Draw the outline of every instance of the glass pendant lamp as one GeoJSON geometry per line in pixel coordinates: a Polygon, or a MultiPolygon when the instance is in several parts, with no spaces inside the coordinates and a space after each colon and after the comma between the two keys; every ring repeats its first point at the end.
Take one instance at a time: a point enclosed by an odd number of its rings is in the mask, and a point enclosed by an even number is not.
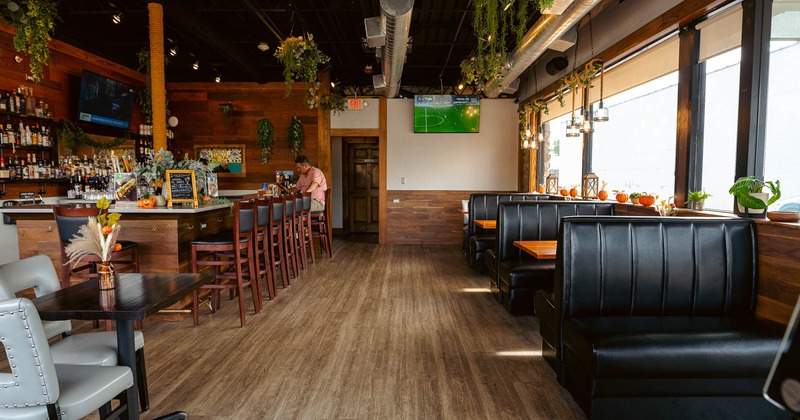
{"type": "Polygon", "coordinates": [[[575,106],[575,100],[576,94],[575,92],[577,88],[572,88],[572,108],[571,118],[566,128],[566,137],[580,137],[580,127],[578,123],[575,118],[575,114],[574,110],[575,106]]]}
{"type": "Polygon", "coordinates": [[[604,62],[601,62],[600,77],[600,100],[597,108],[595,108],[593,116],[593,121],[598,122],[605,122],[609,120],[609,114],[608,109],[604,107],[603,100],[603,88],[604,66],[604,62]]]}

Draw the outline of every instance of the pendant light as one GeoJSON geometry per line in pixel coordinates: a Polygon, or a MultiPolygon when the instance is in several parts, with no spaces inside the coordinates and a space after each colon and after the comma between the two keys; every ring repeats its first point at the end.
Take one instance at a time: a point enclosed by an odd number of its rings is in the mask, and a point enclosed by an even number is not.
{"type": "Polygon", "coordinates": [[[575,119],[575,107],[576,93],[577,87],[573,87],[572,92],[572,105],[571,118],[566,128],[566,137],[580,137],[580,128],[575,119]]]}
{"type": "Polygon", "coordinates": [[[605,71],[604,70],[604,63],[605,62],[601,61],[600,78],[600,98],[598,106],[594,111],[593,120],[597,122],[605,122],[609,120],[609,114],[608,109],[604,107],[603,100],[603,79],[605,71]]]}
{"type": "Polygon", "coordinates": [[[583,92],[583,99],[581,108],[581,112],[584,116],[579,129],[580,133],[587,134],[593,133],[594,129],[592,124],[592,120],[589,109],[588,100],[588,93],[589,87],[585,86],[583,92]]]}

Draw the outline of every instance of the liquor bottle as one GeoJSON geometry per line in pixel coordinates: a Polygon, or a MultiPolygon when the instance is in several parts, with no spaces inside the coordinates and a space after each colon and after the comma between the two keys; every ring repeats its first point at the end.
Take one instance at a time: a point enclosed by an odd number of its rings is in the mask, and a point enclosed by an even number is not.
{"type": "Polygon", "coordinates": [[[17,179],[17,174],[16,167],[12,159],[10,157],[9,160],[9,168],[8,166],[9,174],[9,179],[13,180],[17,179]]]}
{"type": "Polygon", "coordinates": [[[4,95],[2,91],[0,91],[0,112],[8,112],[8,105],[6,96],[4,95]]]}
{"type": "Polygon", "coordinates": [[[7,168],[3,157],[0,157],[0,178],[5,179],[9,178],[9,171],[7,168]]]}
{"type": "Polygon", "coordinates": [[[26,125],[25,128],[25,135],[26,141],[28,146],[34,145],[33,141],[33,137],[32,133],[30,129],[30,126],[26,125]]]}
{"type": "Polygon", "coordinates": [[[15,103],[16,102],[17,113],[21,115],[25,114],[25,106],[26,106],[25,102],[25,98],[22,92],[22,88],[18,86],[17,90],[15,103]]]}

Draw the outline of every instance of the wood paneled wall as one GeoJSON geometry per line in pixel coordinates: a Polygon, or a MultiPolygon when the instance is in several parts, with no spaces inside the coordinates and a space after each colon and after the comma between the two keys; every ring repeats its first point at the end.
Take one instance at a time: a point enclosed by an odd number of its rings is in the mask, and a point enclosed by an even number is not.
{"type": "Polygon", "coordinates": [[[468,199],[472,191],[418,191],[390,190],[387,193],[386,208],[386,243],[393,244],[461,244],[462,238],[463,217],[460,212],[462,200],[468,199]],[[396,204],[393,200],[400,200],[396,204]]]}
{"type": "Polygon", "coordinates": [[[247,83],[167,83],[167,90],[170,112],[179,118],[179,125],[174,128],[175,140],[172,148],[177,159],[187,153],[194,159],[194,146],[206,144],[246,144],[246,177],[219,177],[219,188],[239,190],[260,188],[262,183],[275,182],[274,170],[295,170],[294,158],[288,147],[288,127],[292,116],[298,116],[304,125],[305,141],[302,153],[306,155],[316,164],[318,156],[318,144],[317,109],[310,109],[304,104],[308,83],[295,83],[289,96],[284,99],[285,87],[282,82],[265,84],[247,83]],[[257,121],[263,118],[269,119],[275,129],[271,153],[266,164],[261,163],[261,150],[256,143],[257,121]],[[232,102],[235,111],[227,121],[223,121],[218,105],[232,102]]]}

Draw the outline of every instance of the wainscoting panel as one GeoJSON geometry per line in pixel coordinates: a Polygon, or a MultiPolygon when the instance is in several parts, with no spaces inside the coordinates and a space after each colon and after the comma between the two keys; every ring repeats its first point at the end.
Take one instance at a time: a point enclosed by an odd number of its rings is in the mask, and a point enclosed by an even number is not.
{"type": "Polygon", "coordinates": [[[461,207],[461,200],[467,200],[473,191],[418,191],[388,190],[386,208],[387,244],[446,244],[459,245],[462,240],[463,219],[460,211],[461,207]]]}

